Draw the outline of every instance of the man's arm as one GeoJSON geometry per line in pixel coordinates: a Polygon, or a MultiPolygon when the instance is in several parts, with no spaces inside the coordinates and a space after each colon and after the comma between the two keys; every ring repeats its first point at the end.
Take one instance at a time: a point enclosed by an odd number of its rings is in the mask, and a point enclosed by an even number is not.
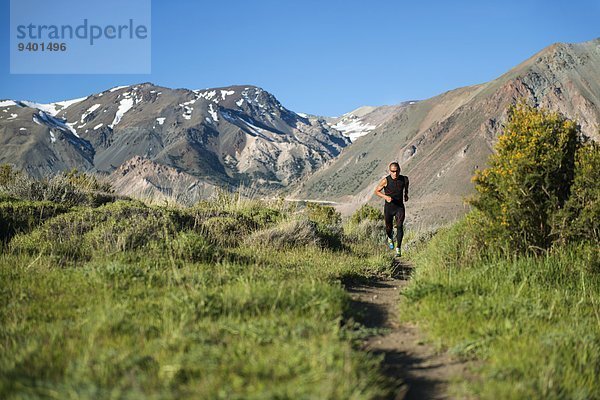
{"type": "Polygon", "coordinates": [[[404,201],[408,201],[409,197],[408,195],[409,185],[409,178],[406,176],[404,176],[405,181],[404,194],[404,201]]]}
{"type": "Polygon", "coordinates": [[[382,192],[383,188],[386,186],[387,182],[385,178],[384,177],[379,183],[374,192],[374,194],[380,197],[386,201],[387,202],[391,202],[391,197],[386,195],[382,192]]]}

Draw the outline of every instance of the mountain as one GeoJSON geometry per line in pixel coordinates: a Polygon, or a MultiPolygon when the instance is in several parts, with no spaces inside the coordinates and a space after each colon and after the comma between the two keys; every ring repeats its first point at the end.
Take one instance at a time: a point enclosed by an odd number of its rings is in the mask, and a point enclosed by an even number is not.
{"type": "Polygon", "coordinates": [[[415,101],[401,103],[397,105],[372,107],[374,106],[365,106],[358,108],[339,117],[324,117],[325,121],[329,123],[334,128],[346,136],[353,142],[360,137],[365,135],[384,123],[404,107],[415,103],[415,101]]]}
{"type": "Polygon", "coordinates": [[[78,136],[74,129],[63,120],[55,117],[56,111],[54,107],[61,108],[57,103],[50,105],[43,105],[46,111],[37,108],[31,103],[8,101],[0,101],[0,163],[6,163],[13,164],[35,176],[45,175],[64,170],[75,168],[82,170],[87,170],[93,167],[95,151],[90,142],[78,136]]]}
{"type": "Polygon", "coordinates": [[[379,204],[381,200],[372,194],[378,181],[386,175],[389,162],[396,160],[400,162],[402,173],[410,177],[411,199],[407,205],[407,223],[428,225],[444,223],[468,211],[463,199],[474,191],[470,178],[476,169],[483,168],[507,117],[506,108],[523,98],[532,104],[558,111],[580,122],[583,134],[598,140],[600,121],[600,39],[577,44],[556,43],[546,48],[493,81],[449,91],[429,99],[417,102],[400,108],[382,124],[357,140],[336,158],[326,163],[321,169],[298,184],[290,193],[290,197],[334,201],[342,211],[349,212],[366,202],[379,204]]]}
{"type": "Polygon", "coordinates": [[[217,188],[191,175],[168,166],[162,165],[139,156],[135,156],[121,165],[113,172],[107,178],[116,192],[122,195],[143,199],[153,202],[175,201],[180,204],[191,205],[202,199],[209,197],[217,188]]]}
{"type": "Polygon", "coordinates": [[[325,162],[337,156],[351,141],[328,125],[322,118],[299,115],[283,107],[273,95],[256,86],[233,86],[201,90],[172,89],[147,83],[117,87],[80,99],[48,104],[9,100],[0,102],[0,163],[10,163],[35,176],[42,176],[73,168],[85,171],[111,173],[124,163],[136,156],[170,167],[195,177],[212,186],[234,187],[243,184],[257,185],[267,190],[273,190],[287,186],[319,168],[325,162]]]}

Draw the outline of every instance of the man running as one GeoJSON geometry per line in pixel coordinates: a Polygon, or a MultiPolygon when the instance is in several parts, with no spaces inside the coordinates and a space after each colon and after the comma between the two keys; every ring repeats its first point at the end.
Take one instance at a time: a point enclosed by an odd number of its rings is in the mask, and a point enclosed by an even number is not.
{"type": "Polygon", "coordinates": [[[409,181],[407,176],[400,175],[400,167],[398,162],[391,162],[388,167],[390,174],[380,181],[374,192],[378,196],[385,200],[384,211],[384,215],[388,245],[390,249],[394,249],[393,232],[393,222],[395,218],[397,229],[397,239],[396,256],[401,256],[401,247],[403,236],[403,225],[405,218],[405,210],[403,200],[408,202],[408,195],[409,181]]]}

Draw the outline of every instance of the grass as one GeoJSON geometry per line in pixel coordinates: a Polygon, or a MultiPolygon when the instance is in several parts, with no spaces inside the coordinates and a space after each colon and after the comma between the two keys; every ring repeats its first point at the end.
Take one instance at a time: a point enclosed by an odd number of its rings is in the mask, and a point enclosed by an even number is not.
{"type": "Polygon", "coordinates": [[[557,248],[542,257],[524,256],[509,258],[497,255],[480,253],[470,247],[465,225],[460,223],[439,234],[412,256],[417,267],[412,284],[405,293],[407,309],[402,313],[405,319],[418,322],[429,335],[430,340],[440,347],[449,349],[460,357],[481,360],[478,378],[467,385],[466,390],[457,385],[454,389],[464,396],[469,395],[484,399],[529,399],[534,398],[557,399],[587,399],[600,398],[600,280],[600,256],[597,246],[582,244],[575,246],[557,248]]]}
{"type": "Polygon", "coordinates": [[[328,248],[326,239],[316,244],[283,247],[246,243],[244,236],[289,223],[284,209],[254,203],[227,203],[225,207],[204,203],[195,208],[148,207],[138,203],[118,202],[96,207],[74,207],[52,218],[35,220],[6,244],[0,257],[0,398],[80,398],[227,398],[292,398],[369,399],[386,395],[390,386],[379,370],[379,358],[359,350],[355,344],[362,332],[344,319],[350,301],[340,282],[358,277],[365,279],[387,272],[383,255],[366,243],[349,242],[342,248],[328,248]],[[243,236],[231,243],[217,235],[228,233],[243,236]],[[237,226],[243,231],[229,231],[237,226]]]}

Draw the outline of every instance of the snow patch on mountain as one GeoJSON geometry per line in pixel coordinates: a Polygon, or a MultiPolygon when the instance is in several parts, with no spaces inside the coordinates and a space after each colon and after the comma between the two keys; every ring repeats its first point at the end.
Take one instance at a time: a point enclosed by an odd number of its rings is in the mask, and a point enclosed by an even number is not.
{"type": "Polygon", "coordinates": [[[353,142],[360,137],[364,136],[377,127],[377,125],[370,124],[365,122],[359,117],[353,114],[346,114],[332,127],[341,132],[345,136],[349,137],[352,142],[353,142]]]}
{"type": "Polygon", "coordinates": [[[129,86],[130,85],[126,85],[122,86],[117,86],[110,89],[109,88],[109,92],[113,92],[121,89],[128,88],[129,86]]]}
{"type": "Polygon", "coordinates": [[[58,129],[66,133],[71,133],[75,136],[79,138],[74,128],[65,120],[55,117],[44,111],[40,110],[37,114],[33,115],[33,121],[39,125],[45,125],[51,129],[53,128],[58,129]]]}
{"type": "Polygon", "coordinates": [[[211,104],[209,105],[209,109],[208,111],[214,121],[217,122],[218,120],[218,116],[216,111],[213,106],[213,104],[211,104]]]}
{"type": "Polygon", "coordinates": [[[38,109],[47,113],[53,116],[55,116],[62,110],[68,107],[73,104],[80,102],[86,99],[87,97],[80,98],[50,103],[40,103],[29,101],[21,101],[19,102],[29,107],[38,109]]]}
{"type": "Polygon", "coordinates": [[[71,105],[78,103],[88,98],[86,97],[82,97],[80,98],[79,98],[57,102],[52,103],[50,103],[55,105],[55,108],[56,112],[60,111],[70,106],[71,105]]]}
{"type": "Polygon", "coordinates": [[[81,119],[81,123],[84,123],[84,119],[91,113],[97,109],[102,105],[100,104],[93,104],[88,110],[82,114],[81,119]]]}
{"type": "Polygon", "coordinates": [[[253,93],[251,94],[250,92],[250,88],[244,88],[246,89],[242,92],[242,96],[248,103],[257,105],[261,108],[265,108],[265,105],[260,102],[259,97],[262,92],[263,92],[262,89],[258,88],[253,89],[253,93]],[[252,94],[254,95],[254,99],[250,98],[252,94]]]}
{"type": "Polygon", "coordinates": [[[114,128],[121,120],[124,114],[132,108],[134,104],[134,100],[131,96],[131,93],[126,93],[122,96],[124,97],[120,102],[119,106],[113,121],[109,126],[110,128],[114,128]]]}
{"type": "Polygon", "coordinates": [[[203,98],[210,101],[210,100],[217,101],[216,99],[213,99],[216,94],[216,90],[205,91],[195,90],[193,91],[201,98],[203,98]]]}
{"type": "Polygon", "coordinates": [[[220,90],[221,94],[222,100],[225,100],[226,96],[235,94],[235,91],[231,90],[220,90]]]}
{"type": "Polygon", "coordinates": [[[28,101],[24,100],[19,102],[29,107],[38,109],[39,110],[43,111],[51,115],[55,115],[56,113],[55,108],[53,104],[45,104],[28,101]]]}
{"type": "Polygon", "coordinates": [[[205,94],[195,90],[193,90],[194,94],[195,94],[194,98],[186,102],[180,104],[178,105],[184,108],[183,118],[189,120],[191,119],[191,115],[194,108],[190,106],[192,105],[199,99],[204,97],[203,94],[205,94]]]}
{"type": "Polygon", "coordinates": [[[74,124],[76,123],[69,123],[65,121],[64,125],[65,125],[67,129],[77,137],[79,137],[78,132],[77,134],[75,127],[74,129],[74,124]]]}

